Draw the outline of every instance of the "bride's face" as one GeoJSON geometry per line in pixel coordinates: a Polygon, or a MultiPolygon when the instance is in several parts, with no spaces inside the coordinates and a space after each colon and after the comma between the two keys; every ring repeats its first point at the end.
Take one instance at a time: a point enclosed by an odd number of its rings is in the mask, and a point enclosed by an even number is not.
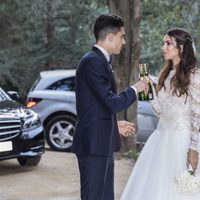
{"type": "Polygon", "coordinates": [[[165,60],[165,61],[170,60],[172,60],[172,62],[174,66],[180,62],[179,49],[177,48],[177,44],[174,38],[169,36],[169,35],[166,34],[163,39],[163,44],[162,48],[163,56],[165,60]]]}

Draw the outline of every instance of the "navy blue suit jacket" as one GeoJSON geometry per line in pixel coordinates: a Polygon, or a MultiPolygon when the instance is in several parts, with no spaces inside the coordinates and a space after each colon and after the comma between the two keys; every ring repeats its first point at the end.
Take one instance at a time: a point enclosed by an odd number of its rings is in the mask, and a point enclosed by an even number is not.
{"type": "Polygon", "coordinates": [[[131,105],[136,99],[136,95],[134,90],[130,87],[129,87],[118,95],[117,96],[116,85],[112,71],[106,58],[101,51],[97,47],[93,47],[92,51],[89,52],[82,57],[78,66],[76,74],[76,97],[77,119],[75,133],[74,137],[71,151],[79,155],[97,155],[108,156],[113,154],[113,152],[120,150],[120,137],[119,135],[116,117],[116,113],[121,111],[125,109],[131,105]]]}

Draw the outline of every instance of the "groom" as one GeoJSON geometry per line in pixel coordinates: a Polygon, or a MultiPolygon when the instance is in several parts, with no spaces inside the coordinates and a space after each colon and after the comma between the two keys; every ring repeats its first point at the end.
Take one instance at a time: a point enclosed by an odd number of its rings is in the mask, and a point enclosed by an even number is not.
{"type": "MultiPolygon", "coordinates": [[[[119,151],[120,147],[120,139],[116,117],[116,113],[128,108],[133,102],[137,100],[137,94],[135,93],[145,89],[146,83],[140,81],[117,95],[116,84],[109,61],[112,54],[119,54],[123,45],[125,44],[124,20],[120,17],[115,15],[102,15],[95,20],[94,33],[96,39],[96,43],[90,52],[86,53],[82,58],[79,63],[76,74],[76,86],[77,120],[75,135],[73,141],[72,150],[77,156],[80,174],[81,188],[81,200],[114,200],[114,163],[113,152],[119,151]]],[[[133,131],[132,127],[124,122],[125,133],[127,131],[133,131]]]]}

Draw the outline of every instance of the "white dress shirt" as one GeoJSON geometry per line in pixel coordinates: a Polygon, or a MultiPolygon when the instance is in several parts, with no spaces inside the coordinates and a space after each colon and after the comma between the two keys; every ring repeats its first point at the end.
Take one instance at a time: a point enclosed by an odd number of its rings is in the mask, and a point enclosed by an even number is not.
{"type": "Polygon", "coordinates": [[[108,52],[102,47],[96,44],[95,43],[94,47],[98,48],[104,55],[109,63],[110,60],[110,56],[108,52]]]}

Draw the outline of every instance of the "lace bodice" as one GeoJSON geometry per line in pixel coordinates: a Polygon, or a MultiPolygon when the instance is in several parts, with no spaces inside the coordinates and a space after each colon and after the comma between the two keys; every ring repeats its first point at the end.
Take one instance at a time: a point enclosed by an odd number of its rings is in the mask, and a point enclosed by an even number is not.
{"type": "Polygon", "coordinates": [[[198,139],[199,135],[200,127],[200,70],[197,70],[196,73],[191,75],[191,81],[189,89],[189,95],[186,102],[186,96],[182,95],[181,97],[177,97],[177,96],[172,94],[170,84],[171,78],[175,75],[175,70],[172,70],[165,81],[165,85],[166,89],[162,88],[159,92],[157,97],[155,93],[155,88],[154,91],[154,98],[151,102],[155,113],[160,119],[157,128],[168,131],[173,130],[182,133],[191,133],[191,137],[190,148],[194,150],[197,150],[198,139]]]}

